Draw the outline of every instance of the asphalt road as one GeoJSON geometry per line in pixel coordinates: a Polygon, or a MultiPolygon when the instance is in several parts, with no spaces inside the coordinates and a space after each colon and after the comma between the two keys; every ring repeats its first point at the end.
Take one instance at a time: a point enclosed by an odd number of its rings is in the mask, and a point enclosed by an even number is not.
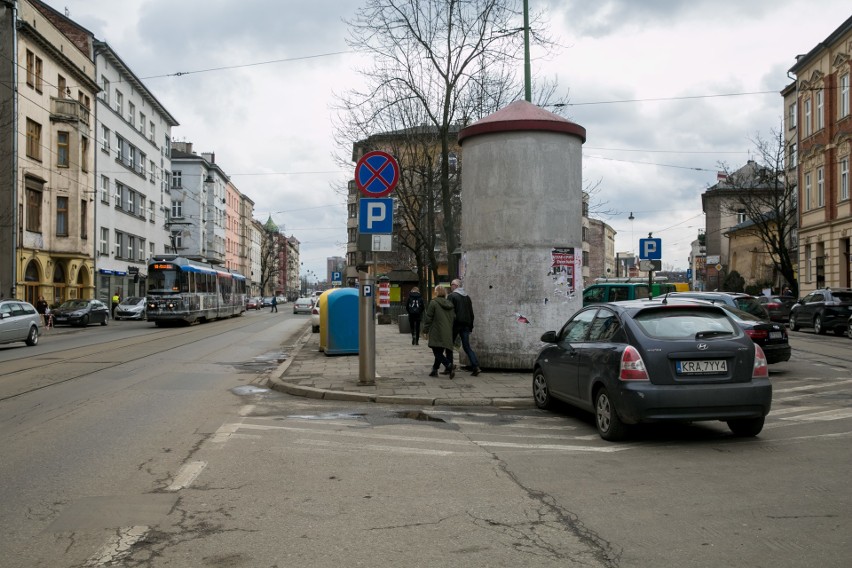
{"type": "Polygon", "coordinates": [[[159,329],[143,322],[119,322],[46,336],[37,348],[0,347],[0,534],[1,566],[538,566],[768,566],[847,566],[852,553],[852,492],[848,483],[852,421],[852,340],[793,332],[793,361],[771,367],[775,401],[762,435],[752,440],[733,438],[724,423],[644,427],[629,443],[613,444],[599,439],[590,416],[569,409],[547,412],[532,409],[401,407],[292,398],[258,386],[307,324],[307,317],[264,312],[188,328],[159,329]]]}

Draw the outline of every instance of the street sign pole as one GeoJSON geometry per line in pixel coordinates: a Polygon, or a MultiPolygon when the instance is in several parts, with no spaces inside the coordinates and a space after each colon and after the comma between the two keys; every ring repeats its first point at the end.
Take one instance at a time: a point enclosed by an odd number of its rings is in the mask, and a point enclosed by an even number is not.
{"type": "MultiPolygon", "coordinates": [[[[649,276],[648,288],[649,292],[649,297],[653,297],[653,290],[652,286],[653,282],[653,276],[654,272],[653,269],[648,272],[649,276]]],[[[649,232],[648,237],[650,239],[652,238],[652,234],[653,233],[649,232]]]]}
{"type": "Polygon", "coordinates": [[[368,271],[359,272],[359,385],[375,385],[375,319],[374,315],[375,295],[375,281],[368,271]]]}

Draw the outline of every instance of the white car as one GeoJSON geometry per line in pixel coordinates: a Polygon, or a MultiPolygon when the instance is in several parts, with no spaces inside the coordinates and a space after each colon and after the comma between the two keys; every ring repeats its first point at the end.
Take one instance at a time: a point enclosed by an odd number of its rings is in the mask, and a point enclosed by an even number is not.
{"type": "Polygon", "coordinates": [[[311,298],[300,298],[294,302],[293,307],[293,314],[311,314],[315,301],[311,298]]]}
{"type": "Polygon", "coordinates": [[[115,310],[114,317],[115,320],[129,319],[140,320],[146,319],[146,297],[129,297],[121,301],[115,310]]]}
{"type": "Polygon", "coordinates": [[[320,309],[318,301],[313,307],[311,311],[311,324],[313,333],[319,333],[320,329],[320,309]]]}

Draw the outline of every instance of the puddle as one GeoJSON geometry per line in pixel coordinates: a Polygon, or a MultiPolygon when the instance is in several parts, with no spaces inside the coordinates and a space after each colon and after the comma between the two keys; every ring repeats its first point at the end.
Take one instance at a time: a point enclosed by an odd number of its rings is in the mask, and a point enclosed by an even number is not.
{"type": "Polygon", "coordinates": [[[232,388],[231,392],[239,396],[262,394],[270,392],[270,390],[268,389],[251,385],[245,385],[232,388]]]}
{"type": "Polygon", "coordinates": [[[360,419],[366,415],[366,413],[359,413],[353,412],[351,413],[327,413],[316,415],[289,415],[285,418],[295,419],[316,420],[328,420],[351,419],[360,419]]]}
{"type": "Polygon", "coordinates": [[[432,422],[437,422],[444,423],[445,420],[430,415],[418,410],[413,411],[401,411],[394,413],[397,417],[414,420],[432,422]]]}

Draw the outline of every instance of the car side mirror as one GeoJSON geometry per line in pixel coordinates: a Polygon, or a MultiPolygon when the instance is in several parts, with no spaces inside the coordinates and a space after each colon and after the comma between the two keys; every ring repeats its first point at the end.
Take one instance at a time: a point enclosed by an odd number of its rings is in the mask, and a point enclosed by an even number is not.
{"type": "Polygon", "coordinates": [[[557,335],[556,331],[546,331],[541,337],[541,341],[547,343],[557,343],[557,335]]]}

